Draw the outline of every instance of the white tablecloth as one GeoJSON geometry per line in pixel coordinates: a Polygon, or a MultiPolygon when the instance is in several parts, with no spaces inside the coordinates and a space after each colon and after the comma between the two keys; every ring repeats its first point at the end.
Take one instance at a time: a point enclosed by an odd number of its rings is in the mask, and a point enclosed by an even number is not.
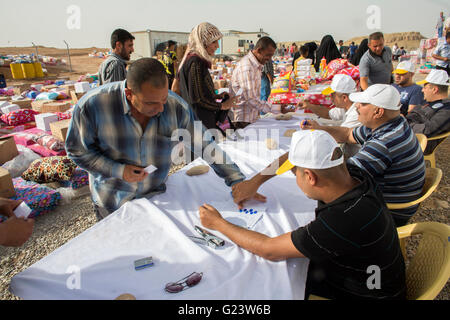
{"type": "MultiPolygon", "coordinates": [[[[149,199],[141,199],[130,202],[108,217],[13,278],[11,282],[11,293],[25,299],[113,299],[124,293],[131,293],[138,299],[240,299],[244,300],[287,299],[303,299],[308,263],[308,259],[292,259],[280,262],[267,261],[238,247],[218,232],[212,231],[226,240],[226,246],[216,250],[193,242],[186,236],[195,235],[194,225],[201,226],[197,208],[204,203],[227,200],[232,203],[230,190],[212,169],[203,176],[189,177],[184,172],[191,167],[205,162],[201,158],[197,160],[170,177],[167,182],[167,192],[149,199]],[[165,284],[180,279],[195,271],[203,273],[203,280],[196,286],[175,295],[164,291],[165,284]],[[155,266],[139,271],[134,271],[134,261],[149,256],[154,258],[155,266]]],[[[296,184],[294,175],[289,173],[272,179],[261,187],[260,192],[268,198],[267,211],[253,229],[273,237],[305,225],[314,219],[315,202],[305,197],[296,184]]],[[[280,150],[267,150],[264,140],[254,141],[251,130],[263,128],[278,128],[280,137],[289,128],[298,128],[300,117],[287,121],[277,121],[273,119],[262,119],[243,131],[250,142],[223,142],[221,146],[249,179],[289,149],[290,138],[280,138],[280,150]],[[255,148],[248,145],[257,145],[258,156],[253,155],[255,148]]]]}

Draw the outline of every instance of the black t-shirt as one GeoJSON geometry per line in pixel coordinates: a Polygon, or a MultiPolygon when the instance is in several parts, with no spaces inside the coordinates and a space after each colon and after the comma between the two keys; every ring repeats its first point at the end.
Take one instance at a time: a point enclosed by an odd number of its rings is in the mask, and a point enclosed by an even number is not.
{"type": "Polygon", "coordinates": [[[393,219],[386,206],[380,189],[369,175],[356,166],[348,165],[350,175],[362,183],[332,203],[326,204],[320,201],[316,210],[316,220],[308,225],[293,232],[291,238],[296,248],[313,262],[316,269],[314,273],[324,275],[324,282],[336,299],[341,298],[385,299],[404,298],[406,290],[405,277],[405,266],[399,243],[398,234],[393,219]],[[371,277],[377,274],[368,267],[375,266],[380,267],[380,289],[374,289],[370,290],[367,283],[375,283],[371,277]]]}

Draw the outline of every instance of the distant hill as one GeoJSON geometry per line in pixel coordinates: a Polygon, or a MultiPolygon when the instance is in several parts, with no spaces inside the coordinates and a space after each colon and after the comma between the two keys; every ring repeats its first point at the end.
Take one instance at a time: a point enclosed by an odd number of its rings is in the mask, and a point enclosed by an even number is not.
{"type": "MultiPolygon", "coordinates": [[[[404,32],[400,33],[385,34],[385,45],[392,47],[396,42],[399,47],[405,47],[406,50],[414,50],[418,49],[420,45],[420,41],[426,38],[418,32],[404,32]]],[[[368,37],[355,37],[344,42],[344,45],[349,45],[352,41],[359,45],[363,39],[368,37]]]]}
{"type": "MultiPolygon", "coordinates": [[[[399,47],[405,47],[406,50],[416,50],[420,44],[420,40],[424,39],[426,38],[419,33],[421,32],[403,32],[397,33],[384,34],[385,38],[385,44],[391,48],[396,42],[399,47]]],[[[315,42],[319,44],[321,40],[310,40],[306,41],[302,40],[300,41],[279,42],[278,45],[284,45],[288,48],[292,43],[296,43],[299,46],[305,43],[310,42],[315,42]]],[[[368,35],[366,36],[355,37],[344,41],[344,45],[348,46],[352,41],[359,45],[363,39],[368,37],[368,35]]],[[[341,39],[335,39],[335,41],[339,41],[341,39]]]]}

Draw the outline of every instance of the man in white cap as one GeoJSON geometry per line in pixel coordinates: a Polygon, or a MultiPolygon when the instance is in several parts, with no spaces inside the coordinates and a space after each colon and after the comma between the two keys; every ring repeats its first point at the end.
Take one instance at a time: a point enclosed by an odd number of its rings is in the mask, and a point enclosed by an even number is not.
{"type": "MultiPolygon", "coordinates": [[[[387,203],[404,203],[416,200],[421,196],[425,175],[425,166],[422,152],[418,141],[404,117],[400,116],[400,95],[393,86],[382,84],[371,85],[365,92],[351,94],[350,99],[356,103],[360,121],[364,126],[353,129],[349,128],[323,126],[319,128],[328,132],[339,142],[360,144],[362,146],[360,151],[348,160],[348,163],[353,164],[367,171],[379,185],[387,203]]],[[[392,211],[394,219],[398,227],[406,224],[412,215],[416,212],[418,205],[410,208],[392,211]]],[[[313,121],[309,120],[301,125],[303,129],[318,128],[318,124],[313,121]]]]}
{"type": "MultiPolygon", "coordinates": [[[[308,109],[320,117],[326,119],[330,119],[336,121],[343,121],[340,125],[341,127],[352,128],[358,127],[362,125],[358,119],[359,116],[355,104],[350,100],[349,95],[352,93],[356,92],[356,83],[350,76],[338,74],[334,76],[333,80],[330,86],[321,93],[325,95],[330,95],[335,108],[329,109],[328,107],[321,105],[314,105],[306,101],[298,105],[302,109],[308,109]]],[[[352,144],[344,144],[343,147],[345,156],[348,157],[352,156],[358,152],[360,148],[358,145],[352,144]]]]}
{"type": "Polygon", "coordinates": [[[401,107],[400,112],[405,116],[413,109],[417,106],[424,104],[424,99],[421,87],[413,82],[415,70],[414,64],[409,61],[403,61],[398,64],[397,68],[393,71],[395,83],[392,85],[400,92],[401,107]]]}
{"type": "Polygon", "coordinates": [[[284,156],[265,169],[266,179],[291,171],[296,177],[297,186],[309,197],[318,201],[315,221],[294,231],[273,238],[235,225],[225,220],[215,208],[206,204],[199,208],[201,223],[207,228],[219,231],[239,246],[266,259],[274,261],[305,257],[310,259],[305,298],[312,294],[331,299],[400,299],[405,297],[405,267],[394,222],[373,179],[356,166],[345,166],[343,154],[335,140],[325,131],[309,130],[294,132],[289,153],[284,156]],[[367,285],[368,276],[367,270],[370,265],[377,265],[381,270],[381,282],[380,289],[370,290],[367,285]]]}
{"type": "MultiPolygon", "coordinates": [[[[448,98],[449,77],[444,70],[432,70],[425,80],[418,82],[418,84],[424,84],[423,91],[427,105],[417,107],[409,113],[406,118],[412,129],[416,133],[420,133],[425,134],[428,138],[450,131],[450,101],[448,98]]],[[[431,140],[424,154],[430,154],[440,142],[431,140]]]]}
{"type": "Polygon", "coordinates": [[[341,125],[342,127],[353,128],[362,125],[358,120],[358,115],[355,104],[349,99],[349,94],[356,92],[356,82],[348,75],[339,74],[334,76],[333,80],[330,86],[321,93],[325,95],[331,95],[332,102],[336,108],[330,109],[328,107],[321,105],[314,105],[306,101],[297,105],[303,109],[308,109],[317,115],[325,119],[331,119],[335,121],[343,121],[341,125]]]}

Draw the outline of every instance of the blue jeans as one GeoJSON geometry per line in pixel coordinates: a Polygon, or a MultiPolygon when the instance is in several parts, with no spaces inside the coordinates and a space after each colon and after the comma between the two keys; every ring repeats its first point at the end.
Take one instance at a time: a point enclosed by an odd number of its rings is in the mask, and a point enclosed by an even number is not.
{"type": "Polygon", "coordinates": [[[439,28],[438,29],[438,38],[441,38],[443,35],[443,27],[439,28]]]}
{"type": "Polygon", "coordinates": [[[267,101],[269,96],[270,96],[271,90],[271,84],[268,78],[265,74],[263,74],[261,80],[261,100],[266,101],[267,101]]]}

